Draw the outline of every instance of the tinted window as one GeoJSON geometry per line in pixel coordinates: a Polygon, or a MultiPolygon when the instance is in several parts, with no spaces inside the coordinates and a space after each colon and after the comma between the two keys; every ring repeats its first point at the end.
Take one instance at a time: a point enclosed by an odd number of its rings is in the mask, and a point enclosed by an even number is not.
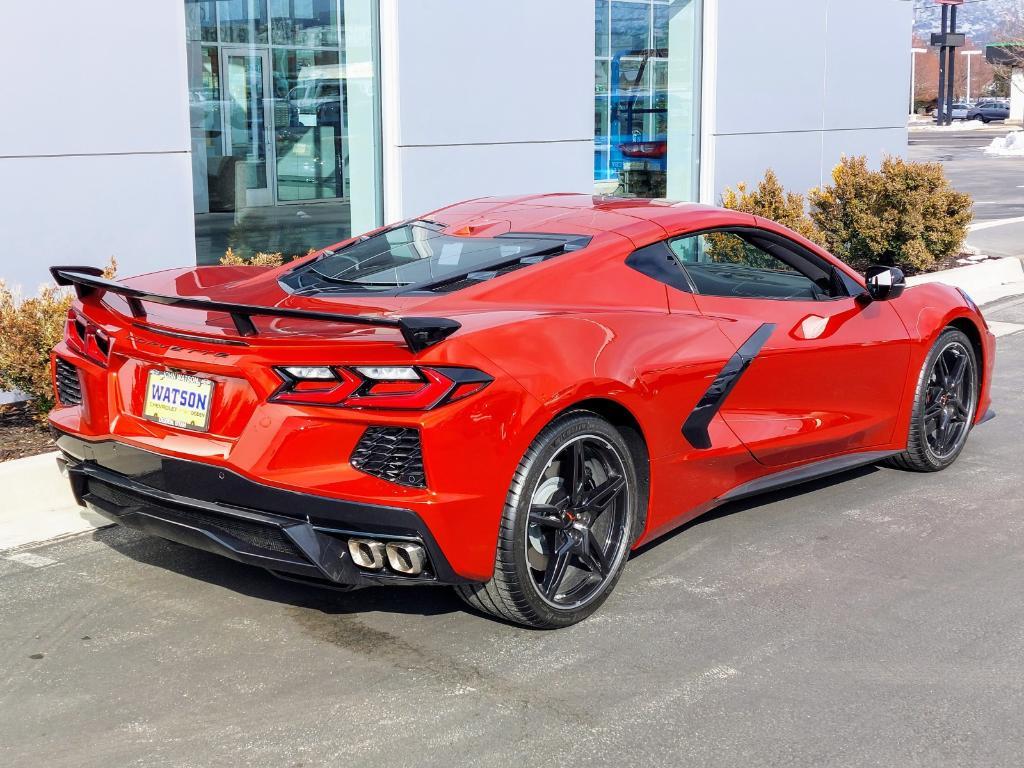
{"type": "Polygon", "coordinates": [[[287,286],[300,291],[379,291],[411,286],[428,287],[483,270],[492,270],[509,263],[529,264],[550,255],[585,247],[590,238],[562,235],[510,234],[492,238],[456,236],[444,233],[444,225],[426,221],[414,221],[360,240],[298,268],[282,280],[287,286]]]}
{"type": "Polygon", "coordinates": [[[669,245],[672,254],[685,271],[697,292],[705,295],[755,298],[809,300],[828,298],[831,294],[832,276],[830,272],[779,241],[768,237],[760,237],[755,233],[723,232],[719,231],[684,237],[671,241],[669,245]]]}

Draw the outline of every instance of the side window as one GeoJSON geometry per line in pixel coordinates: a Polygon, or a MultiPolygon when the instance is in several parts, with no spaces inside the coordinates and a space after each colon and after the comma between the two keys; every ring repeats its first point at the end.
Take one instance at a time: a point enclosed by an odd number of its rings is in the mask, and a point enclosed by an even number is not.
{"type": "Polygon", "coordinates": [[[670,252],[685,271],[697,293],[714,296],[796,300],[818,300],[831,298],[833,278],[829,271],[773,238],[759,236],[755,233],[718,231],[677,238],[669,243],[670,252]]]}

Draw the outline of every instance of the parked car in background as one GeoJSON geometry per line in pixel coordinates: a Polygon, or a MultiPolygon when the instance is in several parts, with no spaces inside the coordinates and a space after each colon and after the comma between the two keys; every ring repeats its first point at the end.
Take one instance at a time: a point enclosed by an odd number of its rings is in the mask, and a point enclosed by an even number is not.
{"type": "Polygon", "coordinates": [[[990,101],[977,103],[968,113],[966,119],[971,120],[979,120],[986,123],[996,120],[1005,120],[1009,119],[1010,113],[1009,103],[990,101]]]}
{"type": "MultiPolygon", "coordinates": [[[[968,119],[968,114],[972,107],[971,103],[963,102],[957,102],[952,107],[952,112],[951,116],[953,120],[964,120],[968,119]]],[[[937,108],[931,110],[930,114],[934,117],[938,117],[938,112],[937,108]]]]}

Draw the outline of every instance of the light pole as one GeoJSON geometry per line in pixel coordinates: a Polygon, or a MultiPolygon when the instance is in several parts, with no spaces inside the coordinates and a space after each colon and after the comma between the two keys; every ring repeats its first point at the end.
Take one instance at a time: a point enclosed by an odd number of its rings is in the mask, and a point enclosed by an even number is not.
{"type": "Polygon", "coordinates": [[[966,94],[965,102],[969,104],[971,99],[971,57],[983,53],[981,50],[967,50],[961,51],[961,55],[967,56],[967,71],[966,94]]]}
{"type": "Polygon", "coordinates": [[[927,49],[923,48],[911,47],[912,59],[910,104],[910,114],[915,115],[916,93],[916,55],[922,53],[927,53],[927,49]]]}

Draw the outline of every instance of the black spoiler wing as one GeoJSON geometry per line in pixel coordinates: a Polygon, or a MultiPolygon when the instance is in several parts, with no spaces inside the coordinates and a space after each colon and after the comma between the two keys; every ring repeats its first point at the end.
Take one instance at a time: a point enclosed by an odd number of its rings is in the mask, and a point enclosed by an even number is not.
{"type": "Polygon", "coordinates": [[[145,320],[146,312],[143,302],[153,303],[189,309],[224,312],[229,314],[240,336],[258,336],[258,330],[252,320],[254,316],[280,317],[391,328],[397,328],[411,351],[418,352],[442,341],[461,327],[459,323],[448,318],[416,317],[392,318],[375,315],[352,315],[297,309],[258,306],[152,293],[127,286],[104,278],[100,269],[84,266],[53,266],[49,271],[59,286],[73,286],[80,299],[109,292],[126,298],[133,318],[145,320]]]}

